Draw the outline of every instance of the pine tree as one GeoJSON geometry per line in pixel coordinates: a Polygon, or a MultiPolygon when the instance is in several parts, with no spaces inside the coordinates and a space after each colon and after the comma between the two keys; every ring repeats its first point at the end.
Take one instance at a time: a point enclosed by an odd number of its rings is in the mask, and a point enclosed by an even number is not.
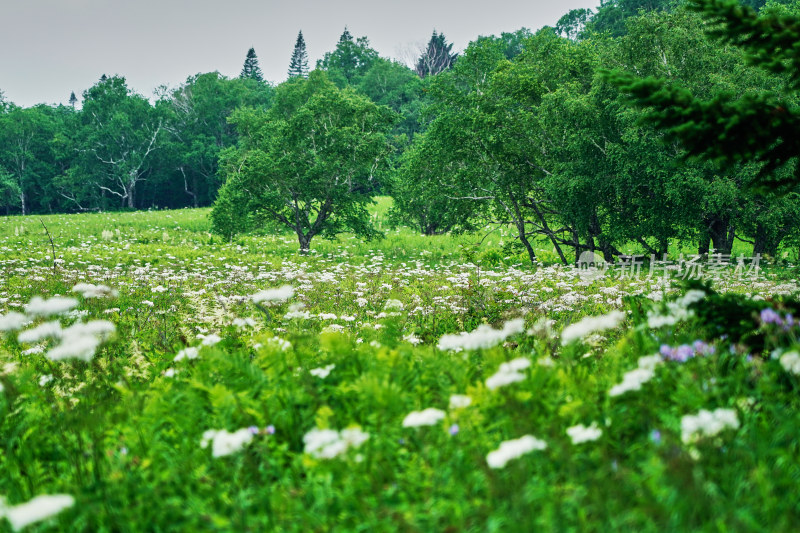
{"type": "Polygon", "coordinates": [[[785,76],[785,85],[772,91],[749,92],[739,97],[723,91],[706,100],[695,97],[690,91],[666,80],[653,77],[642,79],[631,73],[607,70],[604,75],[632,97],[634,103],[651,109],[645,114],[645,120],[666,131],[669,136],[680,141],[691,156],[706,158],[728,165],[743,162],[756,161],[762,164],[759,175],[750,183],[751,188],[764,192],[785,193],[800,185],[800,112],[796,105],[800,91],[800,17],[795,13],[775,11],[760,16],[751,8],[743,6],[736,0],[690,0],[689,6],[704,15],[708,22],[707,32],[726,43],[730,43],[743,49],[751,63],[767,71],[785,76]],[[778,177],[777,170],[793,164],[795,169],[791,175],[778,177]]]}
{"type": "Polygon", "coordinates": [[[102,74],[99,81],[101,82],[105,82],[109,79],[108,78],[106,74],[102,74]]]}
{"type": "Polygon", "coordinates": [[[243,79],[253,79],[260,82],[264,82],[261,70],[258,64],[257,56],[253,47],[251,47],[248,51],[240,76],[243,79]]]}
{"type": "Polygon", "coordinates": [[[417,63],[415,71],[420,77],[424,77],[437,74],[450,68],[459,55],[451,53],[453,43],[448,44],[443,33],[438,33],[434,30],[426,49],[422,54],[417,63]]]}
{"type": "Polygon", "coordinates": [[[74,109],[78,101],[74,91],[72,91],[69,100],[69,105],[74,109]]]}
{"type": "Polygon", "coordinates": [[[289,78],[299,76],[304,78],[308,76],[308,61],[306,47],[302,32],[301,30],[298,34],[297,39],[291,59],[290,66],[288,72],[289,78]]]}

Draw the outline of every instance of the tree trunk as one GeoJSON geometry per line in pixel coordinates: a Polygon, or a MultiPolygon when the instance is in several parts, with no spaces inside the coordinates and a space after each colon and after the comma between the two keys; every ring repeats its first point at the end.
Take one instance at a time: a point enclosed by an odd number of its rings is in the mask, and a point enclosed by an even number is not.
{"type": "Polygon", "coordinates": [[[525,247],[528,253],[531,263],[535,263],[537,259],[535,252],[526,236],[525,229],[525,223],[521,221],[516,224],[517,225],[519,238],[522,243],[525,247]]]}
{"type": "Polygon", "coordinates": [[[714,218],[709,226],[709,235],[714,247],[715,253],[730,254],[732,246],[732,244],[729,240],[729,236],[732,229],[727,219],[714,218]]]}
{"type": "Polygon", "coordinates": [[[20,190],[20,201],[22,213],[23,216],[27,215],[27,208],[26,204],[24,191],[20,190]]]}
{"type": "Polygon", "coordinates": [[[310,244],[311,236],[303,234],[302,231],[297,231],[297,233],[300,249],[300,253],[304,255],[308,254],[310,250],[310,244]]]}

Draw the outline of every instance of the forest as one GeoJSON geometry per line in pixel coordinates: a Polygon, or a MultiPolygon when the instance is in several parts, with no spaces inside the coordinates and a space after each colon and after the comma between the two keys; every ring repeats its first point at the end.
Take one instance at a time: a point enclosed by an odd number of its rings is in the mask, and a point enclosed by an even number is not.
{"type": "MultiPolygon", "coordinates": [[[[150,99],[131,90],[122,75],[103,76],[78,98],[73,91],[69,105],[18,107],[0,97],[0,211],[6,215],[215,206],[212,214],[215,230],[226,237],[272,225],[296,232],[301,250],[307,250],[314,235],[330,236],[345,230],[370,238],[380,233],[370,225],[366,207],[377,194],[394,198],[391,220],[429,235],[472,230],[490,225],[514,227],[517,238],[510,245],[537,261],[532,239],[546,239],[563,263],[571,262],[586,250],[597,251],[610,261],[632,243],[644,253],[662,255],[673,242],[692,243],[700,254],[713,250],[729,254],[736,240],[752,245],[753,252],[777,257],[780,250],[800,247],[800,197],[796,183],[797,151],[770,163],[755,156],[729,159],[693,149],[653,121],[652,107],[636,105],[618,77],[624,73],[660,79],[704,102],[741,102],[754,95],[781,100],[794,114],[799,100],[791,71],[760,68],[751,50],[709,35],[709,21],[685,2],[668,0],[604,0],[596,10],[571,10],[552,27],[477,37],[460,53],[436,30],[413,66],[379,56],[366,37],[354,37],[346,28],[335,47],[310,70],[302,31],[289,62],[288,79],[277,86],[263,79],[255,50],[248,50],[240,77],[230,79],[216,72],[194,74],[174,90],[164,86],[150,99]],[[316,145],[314,133],[335,115],[340,122],[316,145]],[[353,130],[353,121],[363,120],[359,131],[353,130]],[[340,169],[345,151],[350,165],[340,169]]],[[[748,8],[774,20],[800,14],[798,1],[747,1],[748,8]]]]}

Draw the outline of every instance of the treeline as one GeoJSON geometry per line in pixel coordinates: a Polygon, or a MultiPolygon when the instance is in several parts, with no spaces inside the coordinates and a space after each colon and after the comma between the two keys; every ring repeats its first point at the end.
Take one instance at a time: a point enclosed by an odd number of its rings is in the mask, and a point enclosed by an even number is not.
{"type": "MultiPolygon", "coordinates": [[[[223,183],[229,183],[215,212],[215,228],[229,235],[270,219],[293,228],[305,249],[313,236],[349,229],[368,236],[373,234],[363,216],[363,199],[380,192],[395,197],[392,219],[430,235],[472,229],[490,223],[513,225],[517,234],[516,245],[536,259],[533,238],[547,238],[565,263],[586,250],[598,250],[610,259],[633,241],[650,253],[663,254],[674,240],[697,242],[700,254],[713,249],[728,254],[736,238],[751,243],[756,253],[776,254],[780,246],[800,242],[800,195],[796,189],[778,197],[748,186],[763,168],[757,161],[722,167],[707,159],[686,159],[682,146],[642,120],[646,112],[631,106],[629,99],[604,73],[613,69],[672,80],[702,98],[781,90],[789,84],[789,75],[756,68],[739,48],[708,39],[704,20],[678,1],[604,0],[598,10],[573,10],[552,28],[477,38],[459,57],[443,35],[435,33],[412,67],[379,56],[366,37],[354,38],[346,29],[335,48],[318,61],[310,82],[303,36],[299,34],[289,67],[290,79],[276,88],[263,81],[254,49],[249,50],[240,78],[229,79],[216,73],[198,74],[173,91],[162,90],[154,104],[129,90],[122,77],[103,78],[84,93],[81,110],[72,106],[19,108],[0,99],[0,207],[6,214],[212,205],[223,183]],[[342,111],[336,116],[369,117],[372,164],[355,152],[354,123],[339,123],[346,135],[325,137],[329,147],[307,162],[305,173],[285,154],[294,148],[307,155],[320,148],[305,142],[332,121],[330,112],[323,118],[312,97],[342,111]],[[331,199],[329,183],[313,194],[307,190],[322,168],[337,172],[346,166],[326,159],[335,149],[350,156],[346,193],[331,199]],[[287,123],[306,134],[306,141],[287,139],[287,123]],[[265,190],[257,196],[235,184],[256,184],[265,190]],[[388,150],[378,150],[373,141],[380,133],[388,150]],[[269,187],[270,172],[285,183],[269,187]],[[277,205],[271,215],[257,205],[277,205]],[[264,140],[281,130],[281,139],[264,140]]],[[[755,9],[800,14],[799,1],[769,2],[745,2],[755,9]]],[[[777,175],[794,173],[796,158],[774,170],[777,175]]]]}

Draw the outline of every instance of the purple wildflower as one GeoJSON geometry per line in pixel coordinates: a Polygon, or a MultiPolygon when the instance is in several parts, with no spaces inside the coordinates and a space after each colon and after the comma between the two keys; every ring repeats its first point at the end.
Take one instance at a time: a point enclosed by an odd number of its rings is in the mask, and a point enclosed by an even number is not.
{"type": "Polygon", "coordinates": [[[448,431],[449,431],[450,435],[454,435],[458,434],[459,430],[459,426],[456,424],[452,424],[454,425],[451,425],[448,431]]]}
{"type": "Polygon", "coordinates": [[[760,318],[763,324],[771,324],[781,325],[783,322],[777,312],[770,308],[761,311],[760,318]]]}
{"type": "Polygon", "coordinates": [[[275,429],[274,425],[270,425],[265,428],[266,432],[266,433],[271,435],[275,433],[275,429]]]}
{"type": "Polygon", "coordinates": [[[661,443],[661,434],[659,430],[655,429],[651,431],[650,435],[650,439],[653,443],[657,445],[661,443]]]}

